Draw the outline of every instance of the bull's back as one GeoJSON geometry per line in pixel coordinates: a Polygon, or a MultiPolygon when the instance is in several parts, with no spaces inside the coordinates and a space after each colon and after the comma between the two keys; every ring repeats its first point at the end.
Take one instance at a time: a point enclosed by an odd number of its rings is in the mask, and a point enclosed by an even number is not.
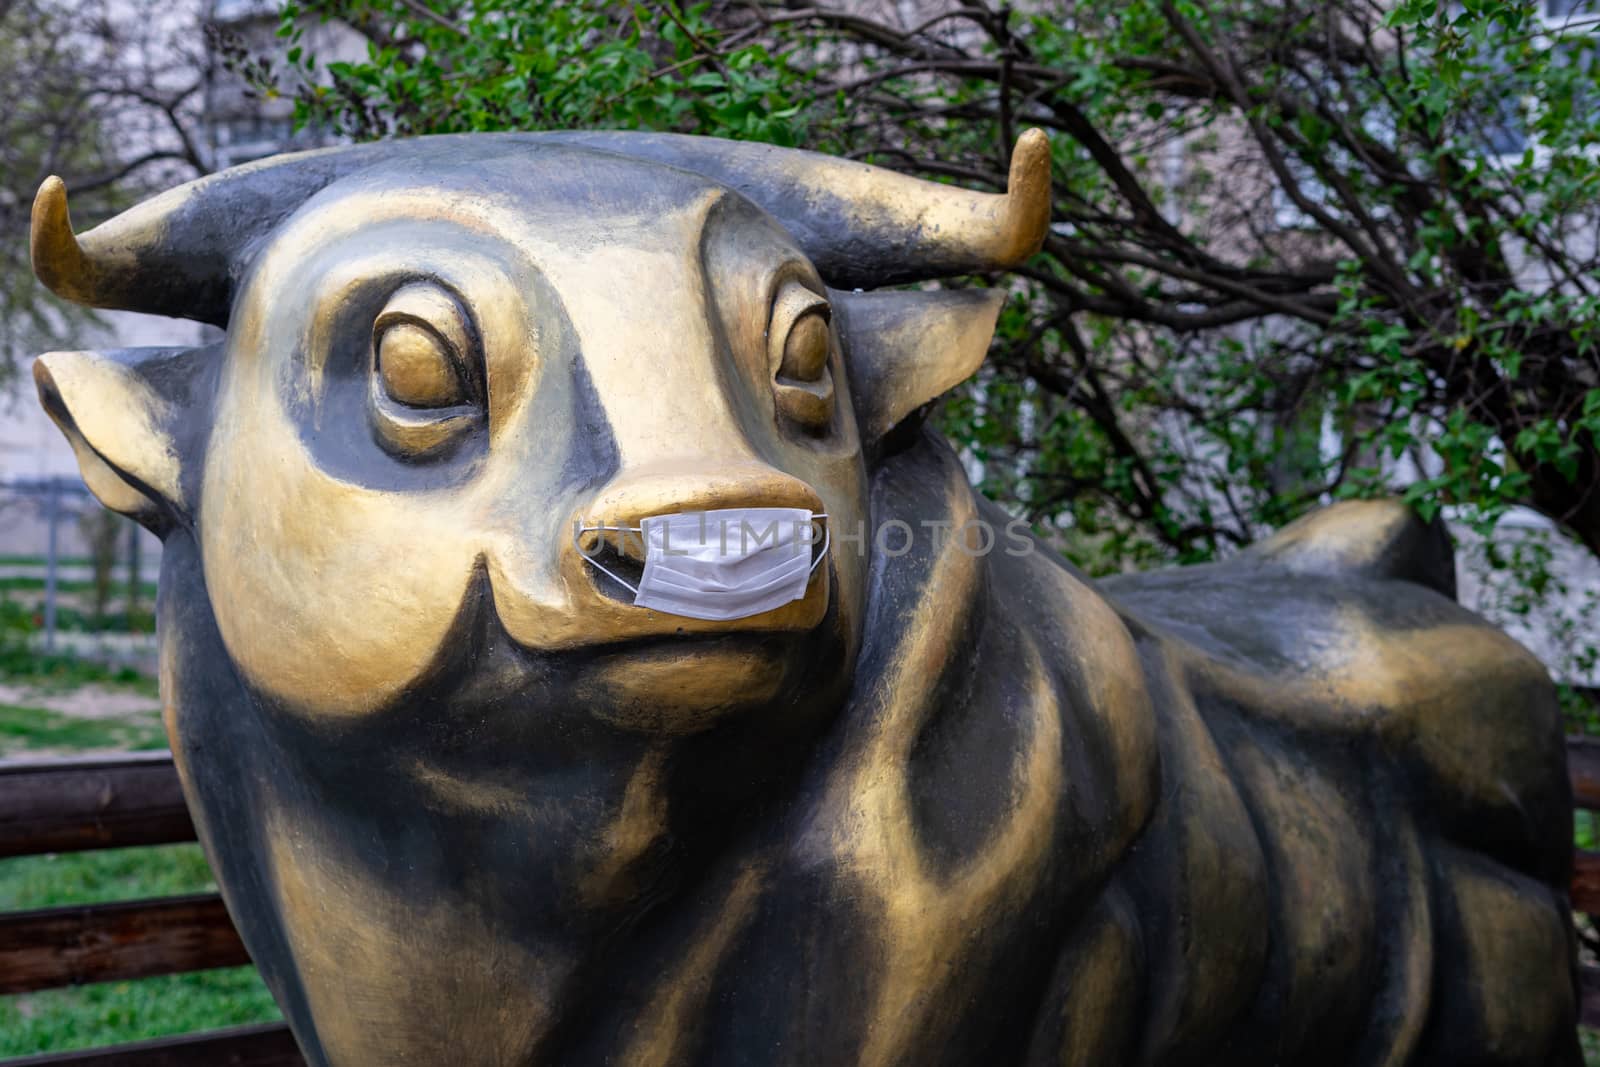
{"type": "Polygon", "coordinates": [[[1135,633],[1157,710],[1163,783],[1161,804],[1118,884],[1141,921],[1149,978],[1138,1062],[1357,1064],[1441,1063],[1528,1064],[1575,1062],[1573,986],[1565,888],[1570,866],[1570,810],[1558,709],[1549,677],[1526,650],[1455,603],[1448,539],[1395,504],[1363,504],[1330,509],[1227,563],[1112,580],[1105,587],[1135,633]]]}

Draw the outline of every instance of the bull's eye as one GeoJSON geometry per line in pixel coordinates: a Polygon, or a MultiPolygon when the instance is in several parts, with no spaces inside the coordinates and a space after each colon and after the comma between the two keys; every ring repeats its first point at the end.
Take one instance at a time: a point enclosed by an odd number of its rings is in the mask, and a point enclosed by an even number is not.
{"type": "Polygon", "coordinates": [[[824,298],[808,287],[792,281],[781,288],[774,303],[769,336],[774,374],[774,389],[779,413],[814,433],[826,429],[831,422],[834,404],[833,387],[829,361],[833,346],[829,306],[824,298]]]}
{"type": "Polygon", "coordinates": [[[375,428],[380,444],[405,457],[432,455],[481,421],[483,410],[482,357],[466,313],[453,295],[433,282],[417,282],[396,290],[374,321],[372,340],[372,404],[375,428]]]}
{"type": "Polygon", "coordinates": [[[446,342],[430,329],[411,322],[398,322],[384,329],[378,339],[376,356],[378,371],[388,395],[400,403],[423,408],[438,408],[460,403],[466,396],[457,361],[446,342]]]}
{"type": "Polygon", "coordinates": [[[814,382],[825,372],[830,347],[829,324],[824,312],[813,310],[801,317],[792,327],[785,345],[779,373],[781,377],[800,382],[814,382]]]}

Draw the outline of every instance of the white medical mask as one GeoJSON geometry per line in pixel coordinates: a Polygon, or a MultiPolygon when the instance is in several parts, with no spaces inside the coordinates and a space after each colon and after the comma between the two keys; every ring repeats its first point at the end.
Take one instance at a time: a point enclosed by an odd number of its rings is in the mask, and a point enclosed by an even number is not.
{"type": "Polygon", "coordinates": [[[723,621],[757,615],[803,597],[816,566],[825,558],[829,544],[825,527],[823,549],[813,562],[811,548],[815,540],[814,520],[827,517],[801,508],[737,508],[662,515],[644,519],[639,527],[584,526],[581,531],[623,531],[642,535],[646,558],[638,586],[634,586],[585,553],[587,561],[634,593],[634,605],[685,617],[723,621]]]}

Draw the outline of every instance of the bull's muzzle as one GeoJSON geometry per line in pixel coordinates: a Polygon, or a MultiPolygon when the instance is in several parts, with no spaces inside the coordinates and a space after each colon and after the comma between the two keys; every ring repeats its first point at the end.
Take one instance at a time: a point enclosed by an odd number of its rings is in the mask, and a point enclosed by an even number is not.
{"type": "Polygon", "coordinates": [[[659,615],[671,626],[693,618],[696,631],[712,626],[791,629],[817,623],[826,609],[830,586],[825,554],[830,541],[823,501],[807,483],[768,466],[749,464],[691,472],[675,464],[638,471],[614,481],[574,516],[565,553],[578,559],[566,561],[563,572],[571,576],[576,562],[587,586],[582,593],[659,615]]]}

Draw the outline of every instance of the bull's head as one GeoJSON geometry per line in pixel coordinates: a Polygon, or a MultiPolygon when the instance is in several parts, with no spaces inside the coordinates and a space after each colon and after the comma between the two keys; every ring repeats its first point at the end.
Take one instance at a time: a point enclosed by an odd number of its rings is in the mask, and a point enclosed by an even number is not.
{"type": "Polygon", "coordinates": [[[726,622],[640,608],[610,576],[640,563],[638,541],[586,545],[573,529],[717,508],[789,507],[825,514],[836,545],[872,522],[874,470],[906,442],[923,406],[972,373],[984,356],[1002,298],[998,290],[862,290],[1014,265],[1041,244],[1048,210],[1048,144],[1036,130],[1018,142],[1006,195],[981,195],[807,153],[695,138],[620,134],[478,135],[351,147],[278,158],[190,183],[75,237],[59,180],[41,188],[32,219],[34,270],[56,293],[91,305],[181,316],[227,328],[223,342],[197,349],[50,353],[34,365],[39,390],[99,499],[166,538],[158,616],[167,725],[198,827],[243,935],[314,1062],[525,1062],[526,1050],[573,1038],[567,1004],[596,992],[594,960],[742,834],[841,705],[862,640],[872,540],[830,553],[791,603],[726,622]]]}
{"type": "Polygon", "coordinates": [[[1042,241],[1048,202],[1048,145],[1033,131],[1018,142],[1008,195],[978,195],[812,154],[690,138],[605,134],[444,138],[307,153],[248,166],[184,186],[74,238],[60,181],[47,181],[34,205],[35,272],[58,294],[90,305],[173,315],[227,327],[222,345],[186,352],[49,353],[34,366],[44,404],[72,442],[88,484],[104,503],[161,533],[180,526],[196,534],[215,618],[231,657],[254,686],[311,715],[350,717],[385,707],[430,671],[478,585],[512,642],[539,651],[640,642],[646,654],[601,661],[589,682],[606,705],[725,704],[738,693],[770,699],[784,656],[736,654],[715,671],[651,639],[732,632],[805,635],[827,620],[847,649],[858,635],[864,555],[838,551],[799,601],[748,620],[706,622],[636,608],[577,550],[573,522],[598,517],[623,525],[657,513],[743,506],[807,507],[847,532],[865,518],[864,463],[905,418],[974,371],[986,349],[1001,298],[999,291],[860,291],[865,288],[1015,264],[1042,241]]]}

